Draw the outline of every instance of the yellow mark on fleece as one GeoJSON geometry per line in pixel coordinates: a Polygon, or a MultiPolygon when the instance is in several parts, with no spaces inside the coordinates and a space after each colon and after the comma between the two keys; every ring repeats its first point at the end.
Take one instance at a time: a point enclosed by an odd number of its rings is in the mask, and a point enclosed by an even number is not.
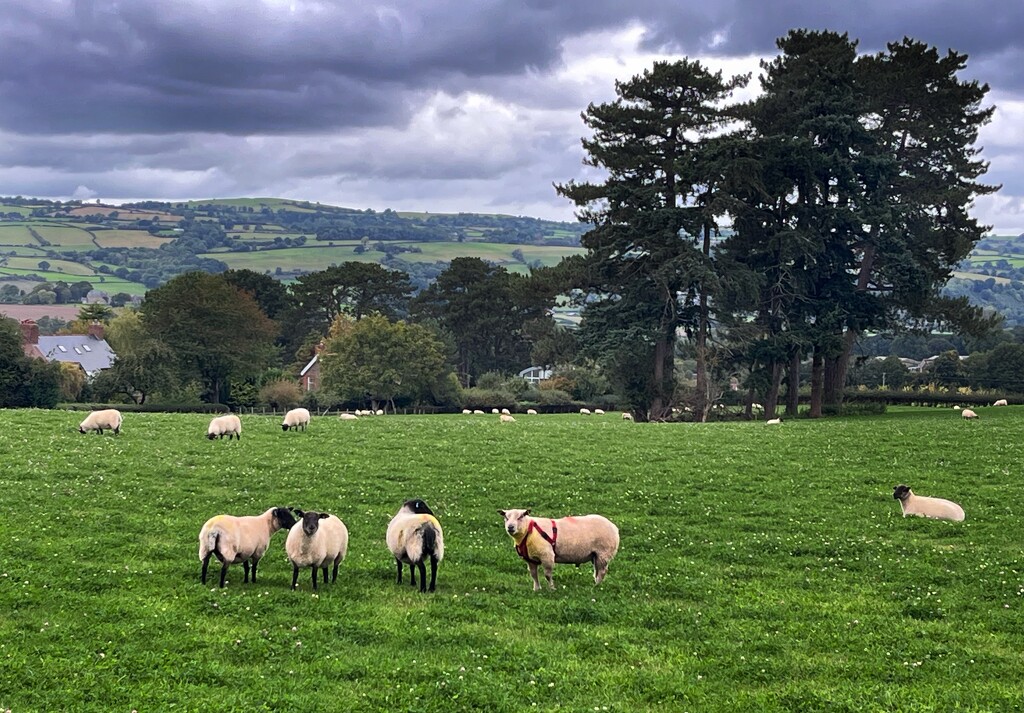
{"type": "Polygon", "coordinates": [[[229,516],[223,515],[218,515],[210,519],[209,524],[212,526],[222,525],[227,520],[229,516]]]}

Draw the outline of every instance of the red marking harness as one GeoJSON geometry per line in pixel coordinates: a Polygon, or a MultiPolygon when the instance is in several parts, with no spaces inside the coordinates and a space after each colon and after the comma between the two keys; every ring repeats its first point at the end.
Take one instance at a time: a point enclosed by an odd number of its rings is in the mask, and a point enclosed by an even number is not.
{"type": "Polygon", "coordinates": [[[535,520],[531,520],[527,529],[526,535],[522,539],[519,544],[515,545],[516,551],[521,558],[532,564],[540,564],[539,560],[531,559],[528,554],[527,543],[531,532],[537,531],[543,539],[551,545],[553,553],[555,552],[557,537],[557,525],[555,520],[551,520],[552,535],[550,536],[542,530],[535,520]]]}

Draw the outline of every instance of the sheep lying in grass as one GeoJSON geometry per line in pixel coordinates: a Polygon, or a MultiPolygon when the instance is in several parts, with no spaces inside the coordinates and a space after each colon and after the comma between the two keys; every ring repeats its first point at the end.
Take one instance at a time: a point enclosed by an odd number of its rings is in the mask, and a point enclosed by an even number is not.
{"type": "Polygon", "coordinates": [[[258,562],[268,548],[272,535],[279,529],[292,527],[296,521],[289,508],[279,507],[270,509],[258,516],[244,516],[218,515],[209,519],[203,526],[199,534],[199,558],[202,563],[201,582],[205,585],[210,557],[215,556],[221,562],[220,587],[224,587],[227,570],[230,564],[242,563],[245,574],[244,582],[249,582],[251,561],[252,581],[255,582],[258,562]]]}
{"type": "Polygon", "coordinates": [[[358,416],[354,414],[350,413],[341,413],[338,418],[341,420],[358,420],[358,416]]]}
{"type": "Polygon", "coordinates": [[[463,415],[471,415],[472,413],[472,411],[468,409],[463,409],[462,412],[463,415]]]}
{"type": "Polygon", "coordinates": [[[953,410],[960,411],[962,407],[959,405],[956,405],[952,408],[955,409],[953,410]]]}
{"type": "Polygon", "coordinates": [[[233,436],[240,440],[241,424],[239,417],[233,414],[227,414],[227,415],[216,417],[212,419],[208,428],[207,437],[211,440],[218,438],[222,439],[226,434],[230,441],[233,436]]]}
{"type": "Polygon", "coordinates": [[[472,413],[475,415],[485,415],[483,410],[478,409],[474,409],[472,413]]]}
{"type": "Polygon", "coordinates": [[[529,415],[538,415],[538,414],[537,410],[530,408],[531,409],[527,409],[526,414],[529,415]]]}
{"type": "Polygon", "coordinates": [[[963,409],[961,412],[961,418],[969,420],[976,419],[980,418],[976,412],[970,409],[963,409]]]}
{"type": "Polygon", "coordinates": [[[916,496],[908,486],[900,484],[894,487],[893,498],[899,500],[904,516],[915,515],[938,519],[944,519],[959,522],[965,520],[965,513],[961,506],[949,500],[934,497],[916,496]]]}
{"type": "Polygon", "coordinates": [[[499,412],[503,415],[511,415],[509,409],[507,408],[503,408],[499,412]]]}
{"type": "Polygon", "coordinates": [[[581,408],[578,412],[582,415],[591,415],[591,411],[589,409],[585,408],[581,408]]]}
{"type": "Polygon", "coordinates": [[[623,412],[621,416],[622,420],[633,421],[634,419],[632,413],[628,412],[623,412]]]}
{"type": "Polygon", "coordinates": [[[1007,399],[1003,398],[1003,399],[996,400],[993,404],[993,406],[1005,406],[1009,405],[1007,399]]]}
{"type": "Polygon", "coordinates": [[[782,422],[781,418],[776,417],[765,421],[766,426],[767,425],[777,425],[782,423],[782,422]]]}
{"type": "Polygon", "coordinates": [[[328,582],[328,566],[333,562],[332,583],[336,581],[339,564],[347,556],[348,540],[348,530],[340,519],[331,514],[313,511],[304,511],[296,509],[295,513],[300,519],[290,529],[286,542],[286,553],[293,566],[292,590],[296,589],[300,568],[311,566],[312,589],[317,591],[317,570],[322,568],[324,584],[328,582]]]}
{"type": "Polygon", "coordinates": [[[511,423],[517,421],[514,417],[508,414],[500,414],[500,421],[503,423],[511,423]]]}
{"type": "Polygon", "coordinates": [[[104,409],[106,410],[93,411],[80,423],[79,432],[83,434],[95,430],[98,434],[102,435],[104,429],[113,431],[115,435],[119,434],[122,423],[122,415],[117,409],[104,409]]]}
{"type": "Polygon", "coordinates": [[[516,552],[527,562],[534,585],[534,591],[539,590],[538,565],[542,565],[549,587],[554,589],[552,570],[555,563],[578,564],[593,562],[595,584],[600,584],[607,572],[608,564],[616,555],[619,545],[619,529],[608,519],[599,515],[573,516],[554,519],[537,520],[530,516],[530,509],[497,510],[504,519],[506,532],[514,539],[516,552]]]}
{"type": "Polygon", "coordinates": [[[310,412],[304,408],[296,408],[287,412],[282,423],[282,428],[285,432],[291,429],[305,431],[311,419],[310,412]]]}
{"type": "Polygon", "coordinates": [[[395,558],[397,567],[397,576],[396,583],[402,583],[403,562],[409,564],[411,584],[415,586],[416,582],[415,568],[419,568],[420,578],[420,592],[427,591],[425,561],[429,557],[431,565],[430,592],[435,592],[437,565],[444,557],[444,544],[442,528],[430,509],[422,500],[407,500],[388,525],[386,536],[387,546],[395,558]]]}

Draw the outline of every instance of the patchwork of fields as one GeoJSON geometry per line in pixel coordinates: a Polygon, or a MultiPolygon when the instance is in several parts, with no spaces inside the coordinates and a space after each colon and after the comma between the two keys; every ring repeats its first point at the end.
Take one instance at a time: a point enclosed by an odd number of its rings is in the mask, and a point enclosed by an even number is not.
{"type": "Polygon", "coordinates": [[[121,437],[77,434],[81,412],[0,411],[0,537],[0,710],[352,710],[873,711],[995,711],[1024,706],[1024,545],[1024,486],[1015,473],[1024,408],[982,409],[980,422],[964,422],[950,409],[901,409],[880,417],[759,424],[633,424],[614,417],[524,416],[504,426],[491,416],[390,416],[350,422],[316,417],[307,433],[284,433],[273,416],[244,416],[241,442],[205,440],[205,415],[127,414],[121,437]],[[204,520],[215,513],[254,514],[277,505],[329,510],[347,522],[352,542],[337,583],[312,594],[307,571],[293,593],[282,533],[275,535],[256,584],[241,584],[241,567],[233,567],[225,590],[200,585],[196,535],[204,520]],[[535,593],[495,510],[520,506],[543,517],[600,511],[618,523],[623,543],[604,583],[595,589],[589,568],[556,567],[557,591],[535,593]],[[383,534],[393,512],[408,497],[425,498],[445,527],[446,551],[434,596],[396,585],[383,534]],[[960,524],[903,518],[890,493],[899,482],[962,503],[968,519],[960,524]]]}

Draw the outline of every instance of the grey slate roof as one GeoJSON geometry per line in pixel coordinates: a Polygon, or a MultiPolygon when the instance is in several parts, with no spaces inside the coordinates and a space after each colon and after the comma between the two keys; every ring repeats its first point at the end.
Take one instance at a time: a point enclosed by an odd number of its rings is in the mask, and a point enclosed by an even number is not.
{"type": "Polygon", "coordinates": [[[89,376],[101,370],[108,368],[112,365],[115,355],[105,340],[98,340],[89,335],[65,335],[61,336],[39,336],[37,347],[47,360],[78,363],[89,376]]]}

